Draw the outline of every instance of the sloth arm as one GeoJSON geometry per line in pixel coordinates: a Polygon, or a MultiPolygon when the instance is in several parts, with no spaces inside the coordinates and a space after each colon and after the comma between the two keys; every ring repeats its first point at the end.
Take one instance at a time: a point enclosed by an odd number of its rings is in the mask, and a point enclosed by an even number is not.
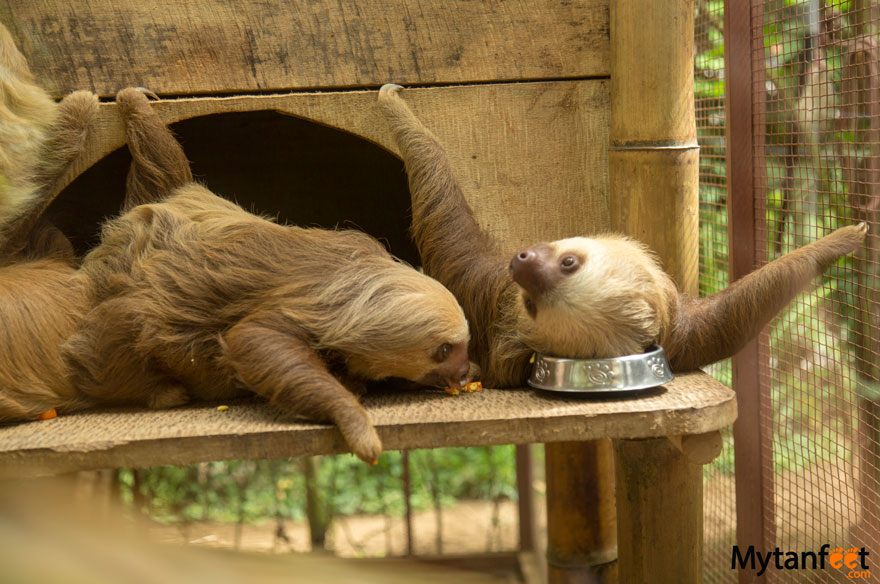
{"type": "Polygon", "coordinates": [[[23,248],[30,247],[49,255],[73,256],[69,243],[61,240],[62,236],[59,231],[41,219],[54,198],[55,184],[63,172],[80,153],[86,140],[93,128],[98,112],[98,97],[87,91],[76,91],[66,96],[58,105],[58,117],[49,129],[50,137],[41,147],[40,160],[33,179],[39,194],[28,206],[22,215],[11,224],[0,229],[0,256],[7,257],[15,255],[23,248]],[[63,253],[56,253],[60,249],[63,253]]]}
{"type": "Polygon", "coordinates": [[[487,333],[498,320],[497,312],[502,294],[511,283],[508,273],[508,257],[497,251],[496,242],[479,227],[454,175],[447,157],[435,137],[415,116],[398,94],[400,86],[386,85],[380,90],[379,102],[402,156],[408,176],[412,205],[412,234],[420,254],[425,273],[439,281],[452,292],[461,305],[470,324],[475,356],[484,358],[488,352],[487,333]]]}
{"type": "Polygon", "coordinates": [[[335,423],[354,453],[365,462],[372,463],[377,461],[382,449],[380,440],[366,412],[353,394],[349,391],[329,372],[325,363],[306,342],[304,333],[289,330],[269,314],[255,313],[234,326],[224,335],[227,360],[237,375],[248,389],[264,397],[279,409],[317,421],[335,423]]]}
{"type": "Polygon", "coordinates": [[[126,193],[123,212],[139,204],[159,202],[175,189],[193,181],[189,163],[180,145],[172,133],[156,114],[143,90],[136,88],[125,88],[118,93],[116,99],[125,127],[127,146],[133,158],[126,181],[126,193]]]}
{"type": "Polygon", "coordinates": [[[661,340],[673,370],[678,371],[693,370],[733,355],[760,332],[767,323],[816,277],[841,257],[854,251],[863,244],[868,227],[863,223],[838,229],[825,237],[774,260],[735,282],[717,294],[701,299],[682,298],[673,321],[672,331],[667,340],[661,340]]]}

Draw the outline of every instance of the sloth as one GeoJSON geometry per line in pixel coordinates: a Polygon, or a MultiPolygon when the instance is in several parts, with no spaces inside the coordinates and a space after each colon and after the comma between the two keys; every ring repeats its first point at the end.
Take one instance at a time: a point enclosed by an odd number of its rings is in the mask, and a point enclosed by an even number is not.
{"type": "Polygon", "coordinates": [[[70,243],[56,228],[39,218],[50,201],[49,195],[58,177],[81,150],[97,116],[97,97],[88,91],[73,92],[58,104],[36,83],[24,57],[17,49],[7,29],[0,24],[0,420],[32,419],[61,402],[82,405],[65,374],[66,369],[60,354],[60,346],[75,329],[78,319],[87,310],[86,289],[75,276],[75,259],[70,243]]]}
{"type": "Polygon", "coordinates": [[[674,372],[690,371],[733,355],[815,277],[841,257],[862,246],[868,229],[865,223],[841,228],[821,239],[770,262],[716,294],[705,298],[690,298],[679,292],[654,255],[643,244],[618,234],[578,237],[538,244],[514,253],[505,253],[491,236],[480,229],[453,174],[445,153],[432,133],[416,118],[399,94],[401,86],[388,84],[379,89],[378,102],[401,153],[408,176],[412,202],[412,234],[423,261],[423,269],[455,293],[471,325],[470,357],[481,367],[483,384],[492,387],[521,387],[528,378],[531,356],[536,352],[566,358],[606,358],[642,352],[654,343],[662,345],[674,372]]]}
{"type": "Polygon", "coordinates": [[[317,421],[335,423],[355,455],[368,462],[376,462],[382,445],[357,396],[366,380],[401,378],[428,386],[460,388],[468,379],[468,324],[454,296],[439,283],[392,257],[377,240],[361,232],[284,226],[252,214],[192,182],[190,172],[181,148],[138,89],[125,89],[117,95],[133,160],[127,195],[131,209],[103,225],[101,243],[84,257],[76,276],[84,280],[92,307],[80,320],[76,331],[61,344],[61,354],[76,394],[94,404],[134,404],[157,408],[173,407],[194,399],[222,399],[251,392],[263,396],[278,408],[317,421]]]}

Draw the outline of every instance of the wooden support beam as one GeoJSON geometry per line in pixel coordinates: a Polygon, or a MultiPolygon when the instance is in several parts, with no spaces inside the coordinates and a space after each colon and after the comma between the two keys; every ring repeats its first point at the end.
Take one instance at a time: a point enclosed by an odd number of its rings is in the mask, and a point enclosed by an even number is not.
{"type": "Polygon", "coordinates": [[[619,572],[619,584],[695,584],[702,581],[702,466],[688,462],[685,456],[667,439],[649,439],[645,440],[614,440],[614,446],[617,493],[619,572]]]}
{"type": "Polygon", "coordinates": [[[616,526],[613,460],[610,440],[598,440],[587,442],[570,442],[548,443],[545,447],[546,462],[548,543],[547,548],[548,584],[576,584],[594,582],[593,577],[599,577],[601,582],[616,582],[617,560],[616,526]]]}

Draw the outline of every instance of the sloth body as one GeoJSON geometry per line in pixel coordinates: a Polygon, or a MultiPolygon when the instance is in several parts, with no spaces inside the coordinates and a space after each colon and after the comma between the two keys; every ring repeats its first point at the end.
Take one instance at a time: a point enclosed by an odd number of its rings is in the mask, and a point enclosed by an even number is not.
{"type": "MultiPolygon", "coordinates": [[[[381,441],[357,398],[365,381],[399,377],[430,386],[461,387],[471,367],[467,357],[468,325],[455,298],[441,284],[391,257],[379,242],[364,233],[283,226],[249,213],[194,183],[182,148],[152,110],[143,92],[128,88],[117,96],[132,156],[123,215],[104,225],[101,243],[74,268],[75,258],[18,258],[0,271],[0,421],[28,420],[53,407],[63,412],[104,405],[144,405],[155,408],[173,407],[193,399],[221,399],[249,393],[259,394],[284,411],[337,425],[354,454],[373,463],[382,451],[381,441]]],[[[90,112],[83,109],[77,123],[84,123],[90,112]]]]}
{"type": "Polygon", "coordinates": [[[471,366],[467,358],[468,325],[454,296],[440,284],[390,256],[378,241],[364,233],[283,226],[254,215],[193,183],[183,150],[154,113],[142,92],[130,88],[117,95],[133,160],[128,180],[127,206],[146,201],[105,224],[100,244],[85,257],[76,275],[86,281],[92,307],[61,348],[73,387],[93,403],[141,404],[156,408],[176,406],[191,399],[219,399],[253,391],[286,412],[336,424],[356,455],[373,463],[381,452],[381,443],[357,396],[363,389],[363,381],[397,377],[436,387],[461,387],[471,366]]]}
{"type": "Polygon", "coordinates": [[[69,381],[60,351],[61,344],[75,329],[79,319],[88,308],[88,290],[73,268],[76,262],[69,242],[58,230],[39,219],[50,200],[48,192],[60,174],[79,153],[97,115],[97,98],[89,92],[81,91],[70,94],[58,104],[36,84],[26,62],[6,28],[0,25],[0,421],[32,419],[61,402],[82,408],[84,404],[69,381]]]}
{"type": "Polygon", "coordinates": [[[733,355],[803,288],[836,260],[862,246],[867,230],[866,224],[845,227],[764,266],[715,295],[695,300],[680,293],[653,254],[641,243],[617,234],[571,238],[536,245],[512,254],[500,250],[497,242],[478,226],[437,140],[417,119],[399,95],[400,86],[386,84],[379,92],[379,105],[387,119],[406,166],[412,199],[414,239],[421,255],[425,272],[446,285],[460,302],[471,325],[470,355],[482,369],[484,384],[497,387],[521,387],[528,377],[530,356],[536,351],[559,357],[578,358],[605,358],[641,352],[655,342],[663,346],[674,372],[688,371],[733,355]]]}

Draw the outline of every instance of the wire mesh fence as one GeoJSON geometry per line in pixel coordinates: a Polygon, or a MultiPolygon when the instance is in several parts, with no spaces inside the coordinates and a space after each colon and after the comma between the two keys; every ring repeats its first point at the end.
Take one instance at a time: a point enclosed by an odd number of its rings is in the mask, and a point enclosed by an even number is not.
{"type": "MultiPolygon", "coordinates": [[[[764,540],[754,545],[799,554],[827,549],[827,566],[790,565],[766,571],[768,582],[841,582],[866,577],[869,572],[857,559],[859,550],[880,550],[880,298],[877,275],[880,270],[880,142],[880,13],[876,0],[752,0],[754,49],[752,56],[755,200],[756,264],[761,264],[847,224],[864,221],[872,228],[866,248],[829,270],[815,289],[798,297],[760,338],[760,391],[770,406],[760,413],[764,458],[763,510],[764,540]]],[[[724,130],[735,121],[724,119],[723,2],[698,0],[695,15],[695,69],[697,126],[701,148],[700,189],[701,295],[724,288],[729,264],[724,130]]],[[[726,435],[723,455],[704,472],[705,548],[705,581],[736,582],[736,572],[730,569],[737,520],[730,435],[726,435]]],[[[729,366],[722,363],[709,372],[730,384],[729,366]]]]}
{"type": "MultiPolygon", "coordinates": [[[[700,295],[709,295],[726,287],[728,283],[729,259],[727,228],[726,145],[724,35],[724,0],[699,0],[695,7],[695,115],[700,148],[699,221],[700,251],[700,295]]],[[[714,462],[704,468],[704,581],[710,584],[736,582],[736,573],[729,569],[730,551],[735,542],[736,512],[732,431],[728,428],[722,432],[724,444],[721,456],[714,462]]],[[[709,367],[708,372],[726,384],[731,384],[730,362],[726,361],[709,367]]]]}
{"type": "MultiPolygon", "coordinates": [[[[877,239],[880,198],[880,109],[877,33],[880,28],[875,2],[801,1],[763,3],[764,55],[756,55],[752,68],[762,68],[763,83],[753,86],[754,100],[765,102],[766,124],[756,124],[757,139],[765,146],[756,156],[756,203],[759,209],[760,263],[828,233],[832,228],[867,220],[873,232],[865,249],[828,272],[819,288],[803,295],[776,320],[762,346],[766,367],[762,372],[762,391],[769,391],[772,405],[760,423],[772,439],[772,485],[765,486],[766,497],[772,496],[774,519],[765,538],[784,550],[799,552],[819,549],[826,544],[844,555],[851,549],[880,549],[880,492],[877,369],[880,358],[878,295],[875,279],[878,271],[877,239]]],[[[777,570],[767,574],[771,581],[837,582],[857,576],[861,567],[855,562],[835,569],[777,570]]]]}

